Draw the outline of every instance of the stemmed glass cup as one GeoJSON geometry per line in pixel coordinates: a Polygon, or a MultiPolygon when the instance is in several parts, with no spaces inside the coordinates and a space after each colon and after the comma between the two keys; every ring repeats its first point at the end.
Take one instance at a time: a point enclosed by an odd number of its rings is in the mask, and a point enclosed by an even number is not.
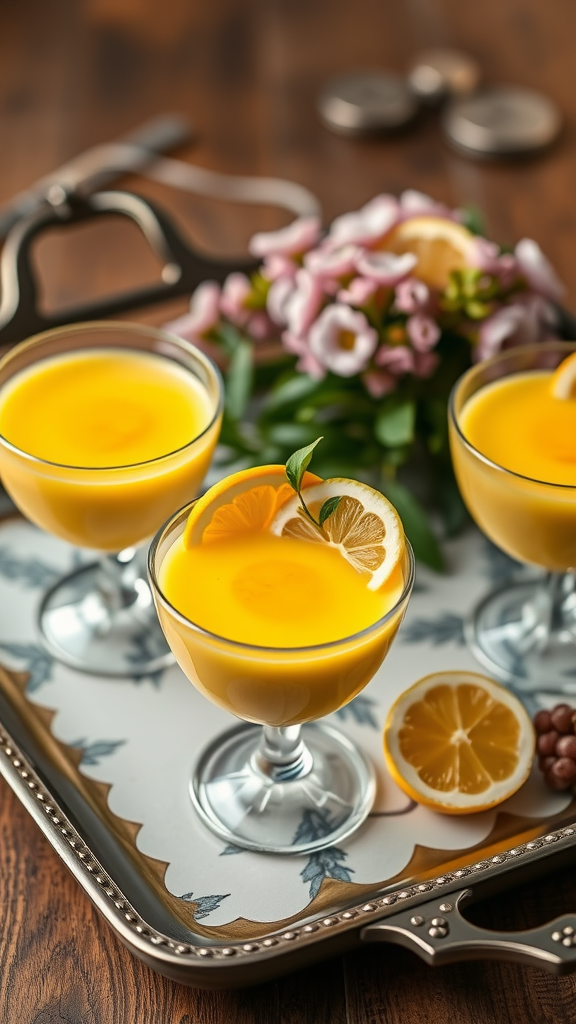
{"type": "Polygon", "coordinates": [[[138,546],[151,537],[173,508],[195,496],[208,469],[219,432],[222,409],[221,376],[208,358],[191,344],[152,326],[109,321],[84,323],[50,330],[16,346],[0,361],[0,406],[4,388],[15,375],[40,361],[67,354],[110,349],[155,354],[191,376],[205,394],[210,411],[207,427],[184,445],[137,464],[99,468],[55,464],[20,449],[0,434],[0,475],[5,488],[21,511],[37,526],[80,547],[93,549],[99,553],[99,561],[83,566],[58,581],[43,598],[38,619],[44,643],[55,658],[76,669],[100,675],[137,677],[154,673],[173,661],[158,622],[146,576],[145,555],[138,546]]]}
{"type": "Polygon", "coordinates": [[[386,656],[405,613],[414,578],[414,559],[408,543],[401,562],[402,592],[386,616],[355,635],[337,641],[307,647],[279,649],[236,642],[207,631],[181,614],[165,596],[161,583],[163,560],[183,532],[194,502],[175,514],[156,536],[149,552],[149,575],[160,622],[173,653],[188,679],[209,700],[242,720],[241,724],[215,738],[200,754],[190,782],[190,795],[203,822],[224,841],[246,849],[285,854],[305,853],[333,845],[351,834],[368,815],[375,795],[374,772],[369,762],[348,738],[330,724],[316,720],[342,707],[366,686],[386,656]]]}
{"type": "MultiPolygon", "coordinates": [[[[544,690],[574,694],[576,689],[576,485],[562,485],[523,476],[494,463],[467,440],[461,426],[463,411],[468,400],[487,384],[513,374],[537,370],[553,370],[576,349],[575,343],[555,341],[510,349],[471,368],[456,383],[451,396],[449,411],[450,440],[455,472],[463,498],[473,518],[488,537],[512,558],[545,571],[545,575],[510,582],[488,594],[474,611],[466,624],[467,640],[480,663],[502,681],[526,692],[544,690]]],[[[576,435],[573,439],[576,466],[576,435]]]]}

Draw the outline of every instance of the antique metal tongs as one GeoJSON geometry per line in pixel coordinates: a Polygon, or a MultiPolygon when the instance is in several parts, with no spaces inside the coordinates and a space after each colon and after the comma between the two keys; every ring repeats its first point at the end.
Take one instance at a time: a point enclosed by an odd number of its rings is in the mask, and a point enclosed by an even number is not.
{"type": "Polygon", "coordinates": [[[157,155],[139,143],[132,140],[95,147],[41,182],[24,196],[31,211],[17,220],[7,235],[0,263],[1,300],[0,305],[0,346],[13,344],[41,331],[69,323],[103,318],[191,293],[203,280],[212,279],[221,282],[233,271],[249,272],[257,266],[257,261],[244,257],[222,260],[199,253],[186,242],[172,220],[158,204],[135,194],[121,191],[92,191],[93,187],[114,176],[138,169],[139,173],[173,187],[231,201],[268,204],[282,207],[297,215],[319,215],[320,204],[314,195],[302,186],[287,180],[226,175],[157,155]],[[139,227],[162,267],[160,283],[52,313],[42,312],[39,306],[39,288],[32,260],[33,246],[40,236],[50,230],[109,215],[127,217],[139,227]]]}

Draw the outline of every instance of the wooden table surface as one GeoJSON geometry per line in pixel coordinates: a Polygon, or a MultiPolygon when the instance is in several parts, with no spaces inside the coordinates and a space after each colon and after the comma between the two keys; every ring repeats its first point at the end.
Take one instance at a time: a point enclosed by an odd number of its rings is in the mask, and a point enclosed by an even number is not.
{"type": "MultiPolygon", "coordinates": [[[[117,137],[153,115],[178,110],[194,123],[198,136],[182,157],[224,172],[279,175],[301,182],[320,196],[326,221],[382,192],[418,188],[452,205],[474,203],[485,212],[489,233],[509,244],[528,234],[539,241],[567,285],[566,305],[576,309],[576,186],[573,4],[566,0],[487,0],[476,7],[458,0],[223,0],[211,3],[194,0],[29,0],[0,6],[0,203],[89,146],[117,137]],[[489,83],[515,83],[543,90],[560,105],[567,119],[563,136],[550,153],[521,163],[478,163],[454,154],[442,140],[436,111],[428,111],[412,130],[388,139],[353,141],[327,132],[318,121],[313,100],[327,77],[349,69],[373,67],[402,72],[418,49],[442,45],[457,46],[477,57],[489,83]]],[[[5,784],[0,781],[0,1024],[340,1024],[443,1023],[576,1022],[576,976],[558,979],[534,969],[494,963],[477,963],[431,970],[409,953],[386,947],[369,948],[257,988],[221,993],[195,991],[164,980],[130,956],[102,921],[5,784]]],[[[132,228],[116,224],[45,239],[37,249],[47,309],[153,279],[157,267],[132,228]]],[[[222,205],[131,178],[124,183],[165,202],[198,246],[214,253],[242,253],[252,231],[287,222],[278,210],[222,205]]],[[[574,874],[567,869],[483,908],[483,921],[496,927],[527,927],[576,906],[574,874]]]]}

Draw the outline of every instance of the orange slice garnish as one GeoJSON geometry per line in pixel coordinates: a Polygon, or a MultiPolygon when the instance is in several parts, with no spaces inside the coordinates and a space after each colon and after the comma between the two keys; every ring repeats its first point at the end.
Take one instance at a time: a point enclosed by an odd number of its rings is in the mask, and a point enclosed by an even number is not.
{"type": "Polygon", "coordinates": [[[461,224],[436,216],[417,216],[401,222],[386,235],[378,248],[398,254],[411,253],[416,256],[418,261],[413,271],[414,275],[431,287],[443,291],[448,284],[451,271],[461,270],[470,265],[470,257],[474,242],[474,236],[461,224]]]}
{"type": "MultiPolygon", "coordinates": [[[[199,543],[229,539],[239,534],[261,530],[268,530],[279,509],[295,494],[286,477],[285,465],[270,465],[262,467],[253,467],[230,475],[210,488],[195,504],[189,516],[183,537],[184,546],[189,547],[199,543]]],[[[314,474],[307,472],[303,480],[304,487],[317,483],[321,479],[314,474]]]]}
{"type": "Polygon", "coordinates": [[[508,690],[483,675],[464,671],[448,671],[423,678],[399,697],[389,712],[384,731],[384,753],[388,770],[400,788],[416,801],[444,813],[459,814],[483,811],[500,803],[519,789],[529,775],[534,755],[535,735],[531,720],[520,701],[508,690]]]}

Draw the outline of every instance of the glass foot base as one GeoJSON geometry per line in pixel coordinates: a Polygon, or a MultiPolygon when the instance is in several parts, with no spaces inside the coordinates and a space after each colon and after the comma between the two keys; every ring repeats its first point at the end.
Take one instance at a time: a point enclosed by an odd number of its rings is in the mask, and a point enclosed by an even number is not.
{"type": "Polygon", "coordinates": [[[286,772],[272,771],[263,756],[262,727],[243,724],[216,738],[202,753],[193,773],[190,789],[195,807],[206,825],[222,839],[235,846],[261,852],[284,854],[303,854],[332,846],[348,837],[369,814],[375,795],[375,780],[373,768],[351,741],[336,729],[322,722],[303,725],[301,757],[286,772]]]}
{"type": "Polygon", "coordinates": [[[39,609],[39,623],[45,647],[59,661],[77,670],[103,676],[137,678],[147,676],[163,669],[174,661],[158,622],[147,581],[136,576],[129,585],[120,585],[101,562],[81,568],[58,581],[45,596],[39,609]]]}
{"type": "Polygon", "coordinates": [[[501,681],[522,692],[548,691],[560,694],[576,694],[576,604],[570,592],[564,602],[554,602],[548,589],[534,581],[527,581],[507,585],[489,595],[479,604],[465,624],[466,639],[474,654],[483,667],[501,681]]]}

